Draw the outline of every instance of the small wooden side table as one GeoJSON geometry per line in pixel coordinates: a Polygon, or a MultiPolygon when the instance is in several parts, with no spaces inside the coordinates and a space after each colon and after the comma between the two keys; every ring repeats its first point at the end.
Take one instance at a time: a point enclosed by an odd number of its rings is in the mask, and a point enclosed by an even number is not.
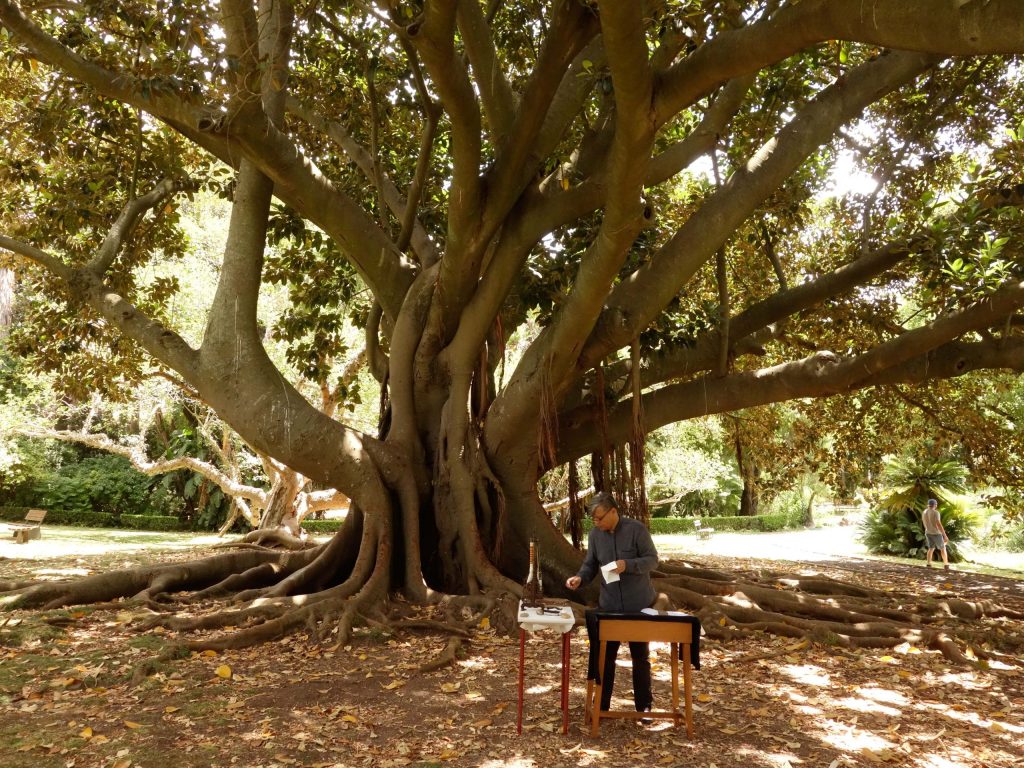
{"type": "Polygon", "coordinates": [[[691,664],[699,668],[699,654],[700,622],[697,617],[676,612],[647,609],[637,613],[619,613],[604,611],[587,611],[587,625],[591,644],[588,677],[588,683],[585,718],[590,720],[592,736],[598,736],[602,718],[670,718],[677,726],[684,719],[688,738],[694,737],[691,664]],[[663,642],[671,645],[672,709],[646,712],[600,711],[603,684],[600,678],[604,673],[607,655],[607,644],[612,641],[623,643],[636,642],[663,642]],[[680,664],[683,672],[684,690],[683,708],[680,712],[678,673],[680,664]]]}
{"type": "Polygon", "coordinates": [[[525,641],[527,632],[550,630],[558,631],[561,636],[561,694],[562,728],[563,734],[568,732],[568,702],[570,659],[570,637],[575,624],[575,618],[568,604],[563,602],[546,601],[543,607],[524,607],[521,600],[518,607],[517,619],[519,626],[519,656],[517,718],[517,734],[521,734],[524,693],[525,641]]]}

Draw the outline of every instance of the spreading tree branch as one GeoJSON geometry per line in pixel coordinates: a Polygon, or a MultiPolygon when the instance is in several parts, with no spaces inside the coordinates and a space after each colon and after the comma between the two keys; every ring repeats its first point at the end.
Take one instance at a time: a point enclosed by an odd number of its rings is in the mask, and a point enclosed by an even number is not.
{"type": "Polygon", "coordinates": [[[480,94],[481,103],[491,130],[492,140],[495,144],[501,144],[512,127],[516,105],[515,95],[501,67],[492,37],[489,23],[478,0],[459,0],[457,18],[459,28],[480,94]]]}
{"type": "Polygon", "coordinates": [[[241,483],[210,463],[192,457],[184,456],[161,460],[151,460],[146,455],[142,445],[131,447],[117,442],[104,434],[42,429],[24,429],[17,433],[29,437],[73,442],[125,458],[141,473],[151,476],[182,470],[189,470],[200,475],[221,489],[226,495],[239,498],[262,506],[266,499],[266,490],[241,483]]]}
{"type": "Polygon", "coordinates": [[[147,194],[129,201],[110,230],[87,268],[99,276],[103,275],[110,267],[118,255],[123,244],[130,236],[141,219],[147,211],[158,206],[180,187],[174,180],[165,179],[147,194]]]}
{"type": "Polygon", "coordinates": [[[413,265],[401,257],[394,245],[358,204],[332,184],[321,172],[277,126],[264,115],[231,123],[230,137],[226,130],[227,106],[194,106],[184,95],[163,89],[148,88],[143,80],[124,72],[112,71],[87,60],[45,32],[25,15],[13,0],[0,0],[0,20],[18,42],[28,47],[36,58],[94,89],[99,94],[146,111],[213,153],[225,163],[238,168],[240,155],[246,156],[275,182],[275,195],[323,228],[351,260],[374,292],[389,318],[394,319],[415,272],[413,265]]]}
{"type": "Polygon", "coordinates": [[[58,258],[34,246],[0,234],[0,248],[38,264],[68,284],[72,281],[74,270],[58,258]]]}
{"type": "Polygon", "coordinates": [[[459,253],[466,248],[468,238],[475,230],[481,198],[479,171],[481,154],[481,120],[471,79],[454,47],[457,0],[439,0],[426,4],[421,18],[408,27],[406,31],[430,75],[450,120],[453,168],[452,187],[461,193],[450,199],[447,244],[448,250],[459,253]]]}
{"type": "MultiPolygon", "coordinates": [[[[649,429],[677,421],[804,397],[822,397],[884,384],[915,383],[958,376],[982,368],[1005,368],[1024,372],[1024,339],[1014,338],[971,343],[956,340],[968,333],[991,327],[1024,306],[1024,283],[1010,283],[975,305],[944,316],[861,353],[844,358],[832,352],[818,352],[802,360],[782,364],[767,369],[730,374],[722,379],[707,375],[682,383],[669,385],[642,395],[649,429]]],[[[561,439],[556,465],[583,455],[596,447],[591,409],[574,411],[572,421],[563,418],[558,431],[561,439]]],[[[608,412],[608,433],[621,442],[628,437],[632,403],[625,399],[608,412]]]]}
{"type": "MultiPolygon", "coordinates": [[[[355,164],[369,181],[373,182],[375,174],[374,164],[370,153],[350,136],[341,124],[330,120],[303,104],[293,94],[287,97],[287,110],[315,129],[329,137],[355,164]]],[[[383,200],[395,216],[403,219],[403,228],[412,210],[409,239],[414,251],[422,263],[431,263],[437,258],[436,249],[419,221],[415,217],[415,203],[412,197],[403,197],[399,189],[386,173],[381,174],[383,200]]],[[[402,250],[403,237],[394,246],[395,250],[402,250]]],[[[418,162],[417,179],[420,173],[420,166],[418,162]]],[[[432,128],[429,132],[432,140],[433,132],[432,128]]],[[[433,122],[436,129],[436,117],[433,122]]],[[[422,163],[427,165],[428,159],[422,163]]]]}
{"type": "Polygon", "coordinates": [[[581,354],[578,368],[585,371],[613,351],[623,347],[658,315],[678,293],[680,289],[728,238],[743,221],[816,149],[831,137],[839,126],[860,114],[867,106],[898,87],[912,80],[933,62],[931,58],[918,54],[897,53],[881,57],[849,72],[843,81],[827,88],[765,145],[690,217],[657,254],[612,291],[606,303],[607,307],[581,354]]]}
{"type": "Polygon", "coordinates": [[[869,0],[852,4],[844,0],[804,0],[788,5],[770,17],[745,27],[720,33],[668,70],[660,79],[655,101],[658,125],[662,125],[679,112],[709,93],[725,80],[755,72],[812,45],[829,40],[845,40],[931,55],[975,55],[1024,52],[1024,15],[1017,0],[992,0],[988,2],[950,2],[946,0],[869,0]]]}

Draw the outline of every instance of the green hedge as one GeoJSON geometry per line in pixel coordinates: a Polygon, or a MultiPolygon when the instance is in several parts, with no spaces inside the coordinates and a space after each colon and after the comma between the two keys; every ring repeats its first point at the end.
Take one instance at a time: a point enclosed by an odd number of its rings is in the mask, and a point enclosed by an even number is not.
{"type": "MultiPolygon", "coordinates": [[[[177,518],[169,516],[135,515],[122,514],[119,520],[110,513],[54,510],[48,513],[45,523],[87,527],[121,527],[142,530],[171,531],[181,529],[180,522],[177,518]]],[[[754,516],[700,517],[702,525],[720,531],[746,531],[767,532],[799,527],[803,521],[800,512],[788,513],[787,512],[754,516]]],[[[650,531],[655,534],[685,534],[694,533],[694,517],[651,518],[650,531]]],[[[328,520],[304,520],[302,526],[307,532],[321,534],[334,533],[340,529],[345,520],[332,519],[328,520]]],[[[0,520],[16,522],[23,520],[29,507],[0,507],[0,520]]],[[[589,531],[591,521],[584,519],[584,532],[589,531]]]]}
{"type": "MultiPolygon", "coordinates": [[[[651,518],[649,529],[654,534],[689,534],[695,532],[695,520],[699,519],[704,528],[711,528],[717,531],[741,531],[768,532],[800,527],[802,523],[802,514],[798,511],[791,513],[785,512],[752,516],[728,516],[695,518],[691,517],[683,517],[651,518]]],[[[584,519],[584,532],[589,531],[591,524],[589,519],[584,519]]]]}
{"type": "Polygon", "coordinates": [[[0,520],[14,522],[18,522],[23,521],[30,508],[31,507],[4,506],[0,506],[0,520]]]}
{"type": "MultiPolygon", "coordinates": [[[[47,511],[44,524],[92,527],[118,527],[117,518],[109,513],[73,510],[51,510],[47,511]]],[[[0,507],[0,519],[7,521],[22,521],[30,507],[0,507]]]]}
{"type": "Polygon", "coordinates": [[[156,531],[176,531],[180,529],[180,522],[178,518],[171,516],[137,515],[122,514],[120,517],[121,527],[125,527],[133,529],[156,531]]]}
{"type": "MultiPolygon", "coordinates": [[[[802,516],[798,513],[781,512],[754,516],[724,516],[699,518],[703,527],[721,531],[740,531],[769,532],[802,526],[802,516]]],[[[694,518],[659,518],[651,521],[651,533],[694,533],[694,518]]]]}
{"type": "Polygon", "coordinates": [[[81,527],[115,528],[119,526],[117,517],[111,513],[75,510],[49,510],[44,523],[81,527]]]}
{"type": "Polygon", "coordinates": [[[308,519],[302,522],[301,527],[305,530],[311,533],[333,533],[338,531],[344,523],[344,519],[315,520],[308,519]]]}

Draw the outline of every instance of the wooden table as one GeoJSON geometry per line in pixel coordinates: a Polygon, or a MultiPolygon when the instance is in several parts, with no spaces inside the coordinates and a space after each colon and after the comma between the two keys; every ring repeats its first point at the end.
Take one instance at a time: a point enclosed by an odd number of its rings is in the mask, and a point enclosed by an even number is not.
{"type": "Polygon", "coordinates": [[[636,613],[619,613],[596,611],[587,611],[587,625],[590,636],[592,657],[588,674],[588,685],[585,718],[590,720],[592,736],[598,736],[601,718],[672,718],[677,726],[682,715],[685,720],[688,738],[694,735],[692,707],[692,684],[691,665],[699,666],[699,648],[700,622],[696,617],[674,612],[649,611],[636,613]],[[602,677],[605,667],[608,642],[612,641],[627,642],[667,642],[671,647],[672,709],[646,712],[624,711],[601,711],[602,677]],[[682,661],[684,685],[684,708],[681,714],[679,704],[678,669],[682,661]]]}
{"type": "Polygon", "coordinates": [[[525,662],[525,645],[526,633],[547,630],[557,631],[561,637],[561,694],[562,728],[563,734],[568,732],[568,702],[570,659],[570,637],[575,624],[575,618],[568,604],[549,601],[545,603],[547,613],[537,608],[526,608],[520,601],[516,618],[519,624],[519,658],[517,714],[517,733],[521,735],[524,694],[525,662]],[[557,607],[558,613],[552,612],[557,607]]]}

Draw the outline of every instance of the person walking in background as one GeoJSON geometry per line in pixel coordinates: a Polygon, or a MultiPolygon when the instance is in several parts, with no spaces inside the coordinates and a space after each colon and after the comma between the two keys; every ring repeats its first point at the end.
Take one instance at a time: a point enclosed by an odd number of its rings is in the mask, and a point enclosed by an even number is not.
{"type": "MultiPolygon", "coordinates": [[[[653,605],[658,596],[652,585],[650,573],[657,565],[658,555],[648,528],[638,521],[620,516],[617,503],[612,495],[606,492],[598,492],[588,504],[593,526],[588,536],[587,553],[579,572],[566,581],[566,587],[573,590],[590,582],[602,567],[612,565],[619,578],[613,582],[602,581],[599,599],[600,610],[624,612],[638,612],[653,605]]],[[[630,641],[629,646],[632,662],[634,703],[637,712],[650,711],[653,700],[651,690],[651,669],[648,643],[630,641]]],[[[615,673],[615,661],[619,646],[619,642],[609,642],[603,678],[601,710],[609,710],[615,673]]]]}
{"type": "Polygon", "coordinates": [[[934,549],[940,549],[945,570],[949,568],[947,551],[946,546],[948,538],[941,521],[936,499],[929,499],[926,509],[922,516],[927,544],[927,566],[931,568],[934,549]]]}

